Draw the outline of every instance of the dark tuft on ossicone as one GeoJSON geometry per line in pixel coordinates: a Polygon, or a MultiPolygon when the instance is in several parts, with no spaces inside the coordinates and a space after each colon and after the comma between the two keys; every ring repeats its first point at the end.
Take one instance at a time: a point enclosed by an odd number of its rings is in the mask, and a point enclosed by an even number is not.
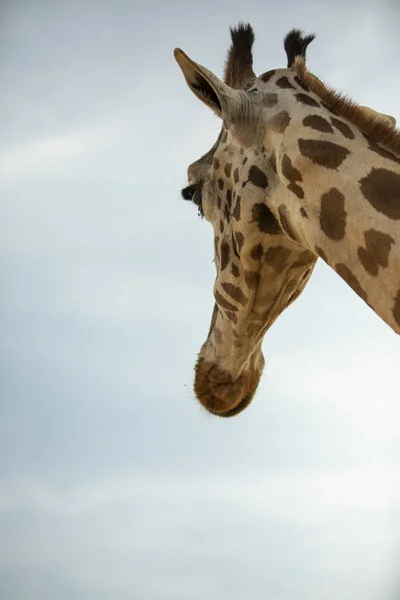
{"type": "Polygon", "coordinates": [[[250,24],[239,23],[237,27],[230,29],[232,44],[229,50],[225,66],[224,77],[224,81],[230,86],[237,89],[243,89],[250,86],[255,77],[252,67],[253,63],[252,49],[255,38],[254,32],[250,24]]]}
{"type": "Polygon", "coordinates": [[[315,34],[304,36],[302,31],[298,29],[293,29],[284,37],[284,47],[286,52],[287,58],[287,65],[289,69],[294,66],[296,56],[306,57],[306,51],[308,46],[315,38],[315,34]]]}
{"type": "Polygon", "coordinates": [[[235,49],[244,53],[250,54],[251,53],[255,38],[254,32],[250,24],[245,24],[240,22],[238,26],[230,29],[232,44],[235,49]]]}

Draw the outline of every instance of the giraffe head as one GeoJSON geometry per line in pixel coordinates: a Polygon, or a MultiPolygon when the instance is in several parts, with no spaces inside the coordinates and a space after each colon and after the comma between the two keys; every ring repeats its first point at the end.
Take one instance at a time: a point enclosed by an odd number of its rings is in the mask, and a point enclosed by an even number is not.
{"type": "MultiPolygon", "coordinates": [[[[222,129],[215,144],[208,153],[188,167],[189,186],[182,191],[183,198],[193,201],[214,230],[214,255],[217,274],[214,287],[215,304],[208,336],[199,354],[195,370],[195,392],[201,404],[211,413],[225,417],[236,415],[249,404],[257,388],[264,364],[261,346],[265,333],[282,311],[299,296],[310,276],[317,259],[316,255],[300,244],[287,221],[284,208],[277,205],[274,211],[268,200],[272,190],[279,188],[274,156],[267,152],[268,131],[265,125],[265,110],[274,109],[278,96],[263,90],[268,74],[257,79],[252,70],[252,56],[253,32],[249,26],[239,26],[238,30],[231,30],[232,42],[226,65],[224,83],[207,69],[195,63],[180,49],[175,50],[175,57],[184,74],[187,83],[196,96],[222,119],[222,129]]],[[[290,69],[296,54],[305,54],[305,49],[314,36],[303,38],[299,32],[292,32],[284,39],[290,69]]],[[[273,127],[279,130],[285,127],[285,115],[277,113],[273,127]]]]}
{"type": "MultiPolygon", "coordinates": [[[[252,48],[254,37],[251,26],[241,26],[232,33],[232,45],[229,51],[223,81],[207,69],[193,61],[180,49],[175,49],[175,57],[192,92],[222,119],[221,131],[215,144],[208,152],[188,168],[189,185],[181,192],[184,198],[196,204],[200,213],[212,225],[214,232],[214,255],[217,274],[214,286],[215,305],[207,338],[200,351],[195,369],[195,392],[199,401],[210,413],[223,417],[235,416],[249,405],[257,388],[264,366],[261,345],[266,332],[276,319],[301,293],[310,277],[319,255],[325,257],[311,239],[303,181],[305,172],[316,164],[325,166],[329,176],[351,152],[344,146],[325,140],[302,139],[305,127],[317,133],[336,130],[345,140],[355,135],[345,122],[331,115],[331,123],[324,116],[325,104],[319,101],[299,76],[299,56],[304,64],[306,49],[315,36],[303,37],[300,31],[294,29],[284,38],[288,68],[270,71],[256,78],[252,68],[252,48]]],[[[338,221],[325,224],[334,238],[338,233],[334,227],[342,228],[339,195],[329,199],[328,212],[338,204],[338,221]]],[[[376,113],[373,117],[379,126],[385,121],[390,134],[392,124],[390,118],[376,113]]],[[[371,117],[366,107],[364,116],[367,121],[371,117]]],[[[322,185],[320,180],[316,180],[316,187],[322,185]]]]}

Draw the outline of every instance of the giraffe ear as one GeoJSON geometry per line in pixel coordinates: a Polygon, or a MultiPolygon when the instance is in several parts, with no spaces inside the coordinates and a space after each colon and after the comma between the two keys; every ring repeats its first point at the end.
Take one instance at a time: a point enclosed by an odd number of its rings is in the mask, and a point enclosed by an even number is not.
{"type": "Polygon", "coordinates": [[[226,84],[210,71],[206,68],[192,61],[182,50],[177,48],[174,52],[175,58],[182,71],[188,86],[199,99],[216,113],[219,117],[223,119],[225,126],[233,138],[241,145],[245,146],[250,144],[252,140],[252,120],[255,126],[256,118],[252,119],[253,114],[255,118],[255,112],[244,91],[235,89],[226,84]]]}
{"type": "Polygon", "coordinates": [[[194,94],[220,117],[223,118],[223,104],[227,104],[225,98],[229,93],[231,89],[212,73],[207,69],[191,60],[180,48],[174,49],[174,55],[189,87],[194,94]]]}

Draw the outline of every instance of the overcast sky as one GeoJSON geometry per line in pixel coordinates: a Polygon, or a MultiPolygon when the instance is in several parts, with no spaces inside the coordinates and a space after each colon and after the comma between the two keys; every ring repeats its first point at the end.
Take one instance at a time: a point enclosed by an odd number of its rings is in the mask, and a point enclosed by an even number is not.
{"type": "Polygon", "coordinates": [[[208,330],[213,303],[212,290],[214,278],[212,230],[178,194],[186,182],[186,166],[210,148],[219,132],[219,120],[191,94],[172,55],[176,45],[220,76],[229,42],[229,27],[244,19],[256,28],[255,69],[258,73],[285,65],[283,35],[294,26],[318,34],[309,51],[309,66],[316,74],[361,102],[399,119],[399,6],[396,2],[242,1],[160,2],[4,0],[0,12],[0,156],[1,240],[0,597],[11,600],[397,600],[400,595],[400,418],[399,385],[400,339],[324,264],[318,264],[303,296],[278,319],[264,340],[266,368],[253,404],[234,420],[215,419],[199,408],[192,391],[194,361],[208,330]]]}

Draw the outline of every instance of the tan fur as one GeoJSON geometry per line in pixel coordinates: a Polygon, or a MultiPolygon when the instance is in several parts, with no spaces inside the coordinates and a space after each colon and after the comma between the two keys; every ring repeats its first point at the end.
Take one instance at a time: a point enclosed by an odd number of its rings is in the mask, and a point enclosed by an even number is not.
{"type": "Polygon", "coordinates": [[[361,106],[350,98],[336,91],[324,83],[307,69],[305,61],[303,57],[298,56],[295,60],[295,68],[298,75],[303,82],[333,111],[338,115],[347,119],[367,135],[369,139],[377,143],[400,158],[400,131],[395,128],[394,119],[361,106]]]}

